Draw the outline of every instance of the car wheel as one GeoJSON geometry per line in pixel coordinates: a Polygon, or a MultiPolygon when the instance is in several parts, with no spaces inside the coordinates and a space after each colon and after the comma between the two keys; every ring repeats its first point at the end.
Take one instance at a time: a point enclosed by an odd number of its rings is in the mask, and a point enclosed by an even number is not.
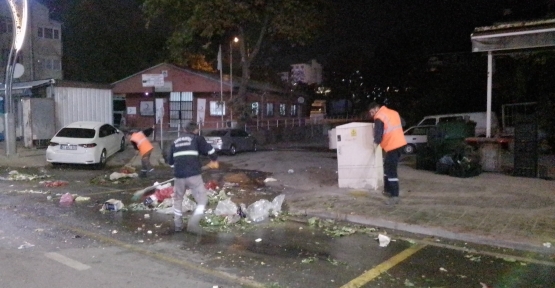
{"type": "Polygon", "coordinates": [[[105,149],[103,149],[101,154],[100,157],[99,161],[96,166],[98,168],[96,169],[101,169],[105,167],[107,160],[107,154],[105,149]]]}
{"type": "Polygon", "coordinates": [[[125,138],[124,137],[121,139],[120,148],[118,152],[123,152],[125,150],[126,146],[125,144],[126,144],[125,138]]]}
{"type": "Polygon", "coordinates": [[[231,145],[229,149],[229,154],[231,155],[235,155],[237,153],[235,145],[231,145]]]}
{"type": "Polygon", "coordinates": [[[414,145],[410,144],[408,144],[403,148],[403,152],[406,154],[413,154],[415,151],[416,150],[414,145]]]}

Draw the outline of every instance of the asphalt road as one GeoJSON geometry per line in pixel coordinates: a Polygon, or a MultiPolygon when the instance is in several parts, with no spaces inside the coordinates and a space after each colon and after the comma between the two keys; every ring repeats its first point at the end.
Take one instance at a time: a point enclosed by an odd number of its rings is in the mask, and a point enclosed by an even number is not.
{"type": "MultiPolygon", "coordinates": [[[[217,225],[207,226],[202,236],[185,233],[173,233],[171,215],[145,210],[101,213],[99,209],[106,200],[112,198],[128,203],[134,191],[172,175],[168,168],[160,167],[150,179],[136,179],[114,182],[105,179],[116,167],[100,171],[70,166],[54,169],[50,167],[19,169],[25,175],[52,175],[48,178],[20,181],[0,180],[0,249],[2,256],[0,263],[0,281],[2,287],[94,287],[108,285],[115,287],[398,287],[555,287],[555,263],[530,253],[451,241],[372,227],[363,227],[284,213],[260,223],[245,222],[224,226],[217,225]],[[60,206],[59,198],[67,192],[90,197],[88,201],[76,202],[69,206],[60,206]],[[45,187],[44,180],[67,180],[67,186],[45,187]],[[392,241],[385,247],[379,247],[378,234],[387,235],[392,241]]],[[[280,193],[259,180],[267,176],[300,177],[287,169],[302,169],[306,159],[298,159],[299,163],[286,163],[266,158],[264,152],[258,152],[255,157],[221,157],[224,168],[204,174],[206,179],[222,182],[232,179],[241,180],[225,189],[235,202],[249,204],[260,199],[272,199],[280,193]],[[248,168],[273,165],[273,169],[284,173],[244,172],[248,168]]],[[[330,175],[311,174],[311,179],[298,179],[300,186],[328,179],[330,175]]],[[[10,169],[1,169],[0,176],[7,178],[10,169]]]]}

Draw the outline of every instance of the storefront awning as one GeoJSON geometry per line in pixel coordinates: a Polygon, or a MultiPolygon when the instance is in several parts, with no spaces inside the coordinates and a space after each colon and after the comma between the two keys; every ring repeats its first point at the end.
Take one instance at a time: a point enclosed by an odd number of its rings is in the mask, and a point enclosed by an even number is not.
{"type": "MultiPolygon", "coordinates": [[[[13,83],[12,86],[12,90],[20,90],[34,88],[51,85],[51,84],[55,84],[55,80],[53,79],[48,79],[44,80],[38,80],[34,81],[24,82],[13,83]]],[[[0,87],[0,91],[4,91],[5,89],[5,85],[1,83],[0,87]]]]}
{"type": "Polygon", "coordinates": [[[484,27],[477,27],[471,35],[472,48],[472,52],[485,52],[505,50],[509,50],[528,49],[555,46],[555,19],[548,19],[535,21],[507,23],[484,27]]]}

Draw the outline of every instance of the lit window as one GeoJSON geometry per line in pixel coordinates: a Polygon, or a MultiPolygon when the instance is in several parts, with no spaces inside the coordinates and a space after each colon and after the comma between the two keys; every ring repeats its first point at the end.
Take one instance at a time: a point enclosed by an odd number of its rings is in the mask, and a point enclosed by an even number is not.
{"type": "Polygon", "coordinates": [[[259,103],[257,102],[253,102],[251,105],[251,116],[258,116],[259,112],[259,103]]]}
{"type": "Polygon", "coordinates": [[[286,104],[279,104],[279,112],[280,116],[286,116],[286,104]]]}
{"type": "Polygon", "coordinates": [[[274,107],[273,103],[266,103],[266,116],[273,116],[274,114],[274,107]]]}
{"type": "Polygon", "coordinates": [[[293,104],[291,105],[290,114],[292,116],[296,116],[297,114],[297,105],[293,104]]]}
{"type": "Polygon", "coordinates": [[[210,101],[210,115],[213,116],[220,116],[225,115],[225,102],[217,101],[210,101]]]}

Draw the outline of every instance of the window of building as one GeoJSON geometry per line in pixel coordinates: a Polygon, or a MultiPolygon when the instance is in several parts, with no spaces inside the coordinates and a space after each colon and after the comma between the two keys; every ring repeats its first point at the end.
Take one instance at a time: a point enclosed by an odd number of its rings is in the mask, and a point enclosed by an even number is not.
{"type": "Polygon", "coordinates": [[[225,116],[225,102],[217,101],[210,101],[210,116],[225,116]]]}
{"type": "Polygon", "coordinates": [[[43,27],[39,27],[37,32],[37,36],[40,38],[53,39],[60,39],[60,30],[56,29],[43,27]]]}
{"type": "Polygon", "coordinates": [[[10,17],[0,17],[0,33],[12,33],[13,29],[13,23],[10,17]]]}
{"type": "Polygon", "coordinates": [[[259,115],[259,104],[258,102],[254,102],[252,103],[251,104],[251,116],[255,117],[259,115]]]}
{"type": "Polygon", "coordinates": [[[290,115],[293,116],[297,116],[297,106],[298,105],[292,104],[290,110],[290,115]]]}
{"type": "Polygon", "coordinates": [[[279,115],[282,116],[286,116],[286,104],[281,103],[280,105],[279,103],[279,115]]]}
{"type": "Polygon", "coordinates": [[[53,39],[53,29],[51,28],[44,28],[44,38],[49,39],[53,39]]]}
{"type": "Polygon", "coordinates": [[[193,92],[171,92],[170,95],[169,107],[170,127],[182,127],[193,119],[193,92]]]}
{"type": "Polygon", "coordinates": [[[53,59],[44,59],[42,60],[43,66],[43,68],[47,70],[59,71],[63,70],[61,68],[61,60],[53,59]]]}
{"type": "Polygon", "coordinates": [[[272,103],[266,103],[266,116],[273,116],[274,114],[274,104],[272,103]]]}

